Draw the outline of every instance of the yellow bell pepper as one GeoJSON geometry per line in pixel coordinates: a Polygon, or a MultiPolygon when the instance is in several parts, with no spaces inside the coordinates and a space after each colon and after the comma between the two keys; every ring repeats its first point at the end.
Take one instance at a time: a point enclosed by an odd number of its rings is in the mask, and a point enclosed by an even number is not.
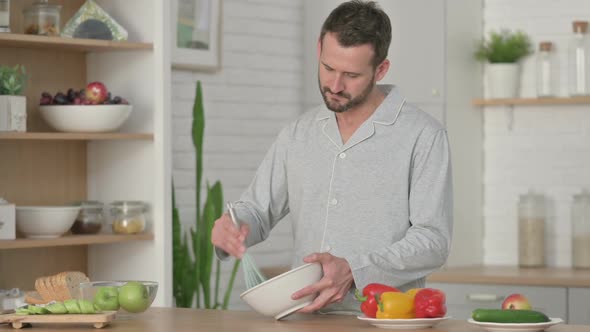
{"type": "Polygon", "coordinates": [[[414,310],[414,304],[413,297],[407,294],[399,292],[386,292],[381,294],[378,303],[378,309],[376,314],[376,318],[381,319],[407,319],[415,317],[414,310]]]}
{"type": "Polygon", "coordinates": [[[407,290],[405,293],[412,297],[413,298],[415,297],[416,293],[423,289],[424,288],[414,288],[407,290]]]}

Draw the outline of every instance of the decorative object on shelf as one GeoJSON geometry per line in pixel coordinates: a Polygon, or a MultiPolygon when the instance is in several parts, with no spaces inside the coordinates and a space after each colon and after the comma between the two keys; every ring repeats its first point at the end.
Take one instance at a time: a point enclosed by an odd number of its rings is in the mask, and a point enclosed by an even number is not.
{"type": "Polygon", "coordinates": [[[528,193],[520,196],[518,204],[518,245],[519,251],[518,262],[521,267],[541,267],[545,265],[545,225],[546,221],[545,204],[545,197],[541,194],[537,194],[530,190],[528,193]]]}
{"type": "Polygon", "coordinates": [[[95,39],[122,41],[128,39],[128,31],[117,22],[102,8],[93,0],[87,0],[71,19],[65,24],[61,37],[95,39]]]}
{"type": "Polygon", "coordinates": [[[174,19],[172,21],[173,26],[171,30],[172,34],[171,39],[172,43],[172,67],[180,69],[213,71],[219,69],[220,65],[221,31],[221,0],[172,0],[172,11],[174,19]]]}
{"type": "Polygon", "coordinates": [[[60,17],[61,5],[48,4],[48,0],[37,0],[30,7],[23,9],[24,23],[24,33],[26,34],[50,36],[59,36],[60,32],[60,17]]]}
{"type": "Polygon", "coordinates": [[[571,217],[572,227],[571,231],[572,237],[572,266],[575,268],[579,268],[590,269],[590,193],[584,189],[580,194],[574,195],[572,204],[571,217]]]}
{"type": "Polygon", "coordinates": [[[13,67],[0,65],[0,131],[11,131],[26,132],[26,120],[27,116],[26,109],[26,97],[21,95],[25,87],[27,78],[26,72],[24,66],[17,65],[13,67]]]}
{"type": "Polygon", "coordinates": [[[568,74],[569,88],[569,96],[582,96],[590,94],[590,44],[589,46],[590,40],[587,35],[588,21],[573,21],[573,34],[569,43],[568,58],[568,63],[569,70],[568,74]]]}
{"type": "Polygon", "coordinates": [[[11,32],[10,25],[10,0],[0,0],[0,32],[11,32]]]}
{"type": "Polygon", "coordinates": [[[196,173],[196,218],[195,229],[190,228],[190,241],[182,229],[179,212],[176,206],[174,184],[172,188],[172,215],[173,255],[173,293],[177,307],[191,307],[193,303],[193,298],[196,293],[196,308],[227,309],[234,281],[240,264],[240,260],[235,260],[222,302],[218,298],[219,294],[221,266],[220,261],[215,259],[214,254],[214,248],[211,242],[211,231],[215,220],[223,214],[223,193],[220,181],[216,181],[212,187],[207,184],[207,195],[203,209],[201,212],[201,191],[203,164],[203,139],[205,126],[204,119],[203,99],[200,81],[197,81],[196,94],[193,109],[192,138],[195,149],[196,173]],[[216,260],[215,275],[215,292],[212,299],[211,277],[213,274],[213,259],[216,260]]]}
{"type": "Polygon", "coordinates": [[[475,54],[476,59],[487,62],[486,71],[489,87],[489,98],[513,98],[518,96],[520,81],[520,66],[519,61],[532,53],[530,38],[524,32],[518,31],[513,33],[508,30],[502,30],[499,32],[491,31],[489,35],[489,39],[480,41],[475,54]]]}
{"type": "Polygon", "coordinates": [[[15,205],[8,202],[2,198],[0,198],[0,240],[14,240],[16,237],[16,232],[15,227],[16,222],[15,211],[15,205]]]}
{"type": "Polygon", "coordinates": [[[537,97],[551,97],[556,96],[558,92],[557,85],[557,80],[560,75],[556,75],[556,70],[557,60],[553,51],[553,42],[546,41],[539,43],[539,51],[537,54],[537,68],[536,72],[537,90],[537,97]]]}

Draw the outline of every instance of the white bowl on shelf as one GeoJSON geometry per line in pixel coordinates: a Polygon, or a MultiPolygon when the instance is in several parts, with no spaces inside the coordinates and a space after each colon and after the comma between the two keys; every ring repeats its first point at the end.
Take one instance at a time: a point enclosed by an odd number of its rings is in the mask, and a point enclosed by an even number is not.
{"type": "Polygon", "coordinates": [[[109,104],[107,105],[43,105],[39,107],[40,114],[47,123],[56,130],[63,132],[109,132],[114,131],[121,127],[132,111],[132,105],[122,104],[109,104]]]}
{"type": "Polygon", "coordinates": [[[312,303],[316,296],[312,294],[297,300],[292,300],[291,295],[295,292],[320,280],[323,275],[322,265],[318,263],[309,263],[283,273],[258,285],[243,292],[240,296],[248,305],[258,312],[266,316],[274,317],[277,320],[283,318],[312,303]]]}
{"type": "Polygon", "coordinates": [[[41,239],[46,238],[56,238],[61,236],[71,228],[80,210],[80,206],[16,206],[16,228],[18,232],[22,233],[25,237],[41,239]]]}

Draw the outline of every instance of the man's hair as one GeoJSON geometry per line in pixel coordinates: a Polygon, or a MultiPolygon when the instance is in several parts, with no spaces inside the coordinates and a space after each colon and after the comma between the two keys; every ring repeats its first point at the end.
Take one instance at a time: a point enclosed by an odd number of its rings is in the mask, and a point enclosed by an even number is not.
{"type": "Polygon", "coordinates": [[[391,39],[391,24],[388,15],[373,1],[366,2],[359,0],[352,0],[341,4],[332,11],[323,24],[321,29],[320,40],[323,44],[323,39],[326,33],[336,33],[339,45],[346,47],[368,44],[372,45],[374,50],[374,56],[372,62],[374,69],[386,59],[391,39]]]}

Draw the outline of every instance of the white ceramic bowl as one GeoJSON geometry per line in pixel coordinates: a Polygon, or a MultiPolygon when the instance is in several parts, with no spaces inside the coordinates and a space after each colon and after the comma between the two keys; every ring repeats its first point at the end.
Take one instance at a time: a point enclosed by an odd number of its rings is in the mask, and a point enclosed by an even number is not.
{"type": "Polygon", "coordinates": [[[120,104],[114,105],[44,105],[39,107],[40,113],[43,118],[50,126],[59,131],[66,132],[107,132],[117,130],[125,121],[129,116],[132,110],[132,105],[120,104]]]}
{"type": "Polygon", "coordinates": [[[55,238],[59,237],[69,230],[74,223],[80,209],[80,206],[16,206],[16,229],[27,238],[55,238]]]}
{"type": "Polygon", "coordinates": [[[316,295],[310,295],[297,300],[292,300],[291,295],[295,292],[320,280],[324,274],[320,263],[309,263],[286,272],[264,282],[242,293],[240,296],[248,305],[258,312],[266,316],[271,316],[278,320],[312,303],[316,295]]]}

